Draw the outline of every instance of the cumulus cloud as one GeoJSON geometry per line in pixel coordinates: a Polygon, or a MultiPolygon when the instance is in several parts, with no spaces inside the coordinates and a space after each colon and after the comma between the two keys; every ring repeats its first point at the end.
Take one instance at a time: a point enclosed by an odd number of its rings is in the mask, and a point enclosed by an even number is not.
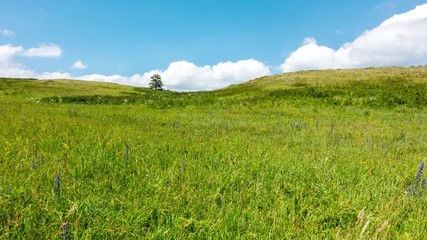
{"type": "MultiPolygon", "coordinates": [[[[0,76],[3,77],[33,78],[49,78],[49,76],[59,76],[59,73],[47,73],[39,74],[33,70],[29,69],[14,61],[13,58],[18,55],[22,56],[33,57],[49,57],[57,54],[57,50],[49,50],[50,47],[48,46],[46,51],[40,48],[31,48],[27,50],[21,46],[16,46],[9,44],[4,45],[0,45],[0,76]]],[[[50,45],[54,48],[60,48],[55,45],[50,45]]]]}
{"type": "Polygon", "coordinates": [[[301,70],[310,70],[365,67],[396,66],[423,65],[427,64],[427,4],[423,4],[408,12],[394,16],[386,20],[377,27],[373,29],[366,31],[352,42],[346,43],[337,50],[324,46],[318,45],[314,38],[306,38],[302,46],[290,55],[281,66],[282,72],[289,72],[301,70]]]}
{"type": "Polygon", "coordinates": [[[0,45],[0,67],[5,67],[8,65],[10,65],[12,57],[17,54],[22,52],[23,51],[23,47],[19,46],[14,46],[10,44],[6,44],[8,45],[0,45]]]}
{"type": "Polygon", "coordinates": [[[137,86],[141,86],[141,82],[142,78],[139,74],[133,75],[132,77],[128,77],[120,75],[115,74],[115,75],[92,74],[91,74],[87,75],[86,75],[75,77],[73,78],[76,79],[81,80],[96,81],[107,82],[124,84],[137,86]]]}
{"type": "Polygon", "coordinates": [[[50,43],[51,44],[44,44],[37,48],[30,48],[26,50],[22,53],[23,56],[30,57],[43,57],[50,58],[57,57],[61,56],[62,52],[61,48],[58,45],[50,43]]]}
{"type": "Polygon", "coordinates": [[[66,72],[45,72],[41,74],[36,74],[32,77],[34,77],[38,79],[71,79],[73,78],[71,74],[66,72]]]}
{"type": "Polygon", "coordinates": [[[34,72],[30,70],[24,69],[20,64],[13,62],[13,57],[18,54],[19,54],[24,50],[23,47],[19,46],[15,46],[8,44],[6,45],[0,45],[0,76],[7,77],[29,77],[33,76],[34,72]]]}
{"type": "MultiPolygon", "coordinates": [[[[25,49],[21,46],[9,45],[0,45],[0,76],[5,77],[35,78],[42,79],[73,79],[110,82],[143,87],[147,87],[151,76],[154,74],[161,74],[164,85],[168,89],[182,91],[186,91],[209,90],[221,88],[233,84],[241,83],[249,80],[271,74],[269,67],[263,63],[253,59],[243,60],[235,62],[223,62],[213,65],[197,66],[196,64],[186,61],[179,61],[173,62],[164,70],[153,70],[140,74],[135,74],[131,76],[94,74],[79,76],[74,76],[66,72],[50,72],[38,73],[25,67],[13,60],[14,56],[40,57],[55,56],[54,51],[49,50],[50,47],[55,48],[56,44],[46,47],[25,49]]],[[[82,69],[87,67],[80,59],[72,65],[73,68],[82,69]]],[[[57,50],[56,55],[59,55],[57,50]]]]}
{"type": "Polygon", "coordinates": [[[7,29],[0,29],[0,35],[6,37],[10,37],[14,35],[15,33],[14,31],[7,29]]]}
{"type": "Polygon", "coordinates": [[[84,63],[80,60],[79,60],[75,62],[74,63],[72,66],[72,68],[77,69],[86,69],[87,67],[87,65],[83,64],[84,63]]]}
{"type": "MultiPolygon", "coordinates": [[[[164,79],[165,86],[173,89],[184,90],[215,89],[221,88],[232,84],[241,83],[248,80],[271,74],[269,68],[259,61],[251,59],[234,62],[221,62],[212,66],[207,65],[203,66],[197,66],[193,63],[185,61],[172,62],[165,71],[159,73],[164,79]]],[[[155,72],[147,74],[150,75],[155,72]]]]}
{"type": "Polygon", "coordinates": [[[172,62],[166,70],[152,70],[141,75],[140,74],[136,74],[130,77],[126,77],[119,75],[112,75],[108,76],[97,74],[87,75],[76,77],[77,79],[110,82],[147,87],[151,76],[154,74],[159,74],[162,76],[162,80],[166,88],[174,90],[183,91],[210,90],[225,87],[231,84],[241,83],[249,80],[271,74],[268,66],[264,65],[263,63],[253,59],[248,59],[235,62],[221,62],[212,66],[208,65],[202,66],[198,66],[193,63],[185,61],[172,62]]]}
{"type": "Polygon", "coordinates": [[[28,69],[17,67],[12,67],[4,68],[0,66],[0,77],[20,78],[35,78],[37,74],[35,71],[28,69]]]}

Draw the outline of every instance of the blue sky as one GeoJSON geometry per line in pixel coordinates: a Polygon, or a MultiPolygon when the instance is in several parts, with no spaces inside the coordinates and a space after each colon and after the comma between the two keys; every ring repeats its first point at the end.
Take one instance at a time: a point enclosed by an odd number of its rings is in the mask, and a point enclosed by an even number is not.
{"type": "MultiPolygon", "coordinates": [[[[367,31],[377,28],[380,24],[394,15],[407,13],[426,2],[415,0],[340,0],[306,1],[288,0],[122,0],[118,1],[106,0],[0,0],[0,75],[22,77],[31,76],[43,78],[56,77],[79,78],[102,81],[109,81],[140,86],[147,85],[147,76],[153,73],[165,74],[165,86],[177,90],[190,90],[211,89],[248,80],[253,77],[295,70],[352,67],[358,64],[317,66],[311,63],[305,64],[301,55],[305,52],[319,50],[320,54],[336,54],[344,44],[353,42],[367,31]],[[326,53],[322,47],[330,49],[326,53]]],[[[427,17],[425,10],[419,10],[421,14],[421,23],[408,37],[427,28],[421,29],[427,17]]],[[[405,60],[400,65],[420,62],[405,60]]],[[[420,43],[416,41],[415,46],[419,48],[420,43]]],[[[322,59],[323,55],[313,59],[322,59]]]]}

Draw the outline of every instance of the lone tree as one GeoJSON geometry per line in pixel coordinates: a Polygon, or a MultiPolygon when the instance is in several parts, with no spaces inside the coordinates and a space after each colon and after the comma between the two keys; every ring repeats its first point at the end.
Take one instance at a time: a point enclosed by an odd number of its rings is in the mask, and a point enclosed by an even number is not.
{"type": "Polygon", "coordinates": [[[163,84],[161,78],[162,77],[158,74],[153,74],[155,75],[151,76],[151,80],[149,84],[149,88],[153,89],[154,90],[163,90],[163,84]]]}

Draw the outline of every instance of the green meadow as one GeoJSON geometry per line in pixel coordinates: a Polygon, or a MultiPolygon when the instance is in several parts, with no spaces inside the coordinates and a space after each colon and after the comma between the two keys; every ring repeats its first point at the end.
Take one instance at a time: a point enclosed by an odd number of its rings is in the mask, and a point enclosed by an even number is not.
{"type": "Polygon", "coordinates": [[[214,91],[181,93],[170,91],[159,91],[107,83],[64,80],[0,79],[0,239],[424,239],[427,235],[427,202],[422,177],[415,178],[421,162],[427,159],[427,67],[375,68],[344,70],[306,71],[265,77],[214,91]]]}

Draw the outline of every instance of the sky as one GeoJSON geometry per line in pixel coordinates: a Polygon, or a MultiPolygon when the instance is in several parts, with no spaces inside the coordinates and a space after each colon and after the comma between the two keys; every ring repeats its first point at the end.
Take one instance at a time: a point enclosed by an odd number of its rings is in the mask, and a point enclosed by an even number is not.
{"type": "Polygon", "coordinates": [[[147,87],[151,76],[156,73],[160,74],[167,89],[181,91],[212,90],[247,81],[258,77],[285,72],[326,69],[393,66],[427,65],[427,1],[414,0],[209,0],[0,0],[0,77],[15,77],[45,79],[59,79],[63,78],[111,82],[143,87],[147,87]]]}

